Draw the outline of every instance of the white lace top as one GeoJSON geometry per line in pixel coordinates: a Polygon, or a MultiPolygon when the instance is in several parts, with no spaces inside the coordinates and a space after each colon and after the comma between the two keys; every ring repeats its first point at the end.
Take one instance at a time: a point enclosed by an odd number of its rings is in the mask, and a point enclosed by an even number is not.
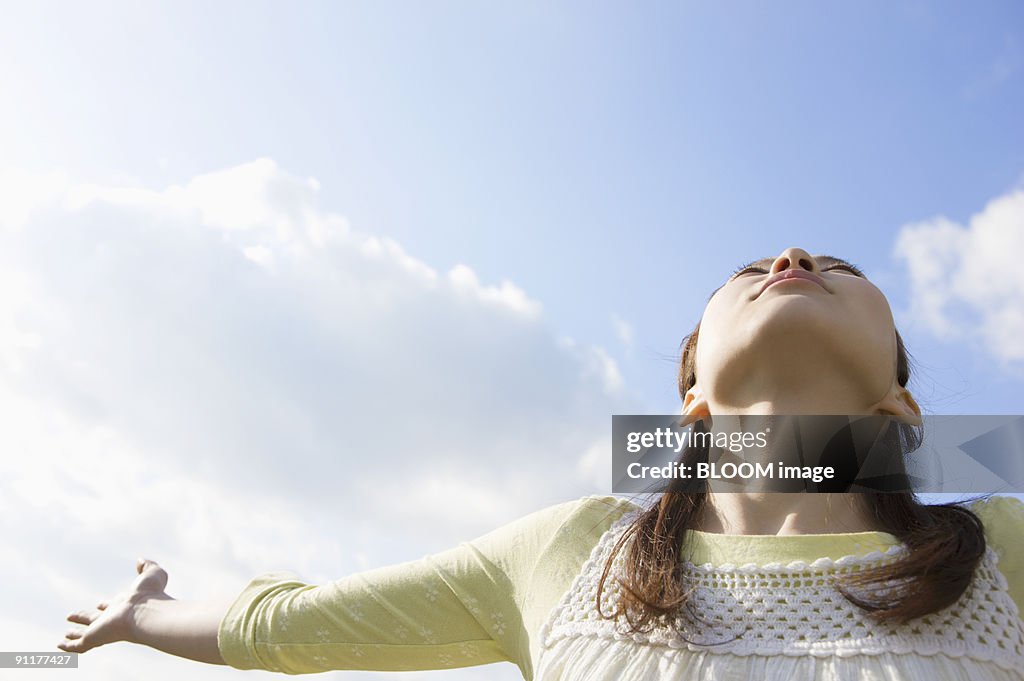
{"type": "MultiPolygon", "coordinates": [[[[693,531],[683,541],[696,615],[710,624],[700,627],[680,619],[643,636],[632,636],[596,615],[594,604],[597,583],[611,547],[642,507],[619,497],[592,495],[541,509],[458,546],[411,561],[360,572],[316,586],[287,571],[273,571],[253,578],[226,612],[217,635],[223,659],[232,667],[298,674],[344,669],[407,671],[512,662],[527,681],[623,679],[801,681],[1024,681],[1020,611],[1024,606],[1024,502],[1012,497],[997,497],[968,505],[984,523],[988,552],[963,600],[948,609],[897,629],[876,626],[834,589],[827,577],[896,557],[901,548],[898,538],[885,532],[796,535],[725,535],[693,531]]],[[[615,610],[616,582],[606,581],[606,613],[615,610]]]]}
{"type": "MultiPolygon", "coordinates": [[[[684,564],[687,577],[696,587],[690,599],[696,616],[707,624],[698,625],[692,617],[663,620],[648,634],[629,634],[625,624],[600,617],[595,606],[598,583],[611,548],[640,510],[624,514],[604,534],[572,584],[541,629],[536,681],[676,679],[690,681],[772,680],[861,681],[1019,681],[1024,678],[1024,623],[997,567],[998,555],[989,547],[969,589],[958,602],[944,610],[900,626],[876,625],[838,591],[830,578],[896,559],[905,548],[898,544],[863,555],[769,564],[684,564]]],[[[621,594],[617,579],[626,550],[618,553],[603,593],[602,611],[612,613],[621,594]]]]}

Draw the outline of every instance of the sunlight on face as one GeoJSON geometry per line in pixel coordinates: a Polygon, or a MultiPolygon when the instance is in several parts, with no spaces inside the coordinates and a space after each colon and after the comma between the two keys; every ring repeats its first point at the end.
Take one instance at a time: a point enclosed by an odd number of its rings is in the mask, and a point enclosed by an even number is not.
{"type": "Polygon", "coordinates": [[[838,258],[823,255],[813,256],[798,248],[789,248],[776,257],[759,260],[740,268],[710,298],[701,321],[696,357],[697,379],[707,393],[726,401],[749,387],[751,380],[771,380],[776,384],[812,392],[815,387],[849,386],[853,402],[866,404],[879,400],[894,382],[896,362],[895,324],[889,304],[882,292],[854,266],[838,258]]]}

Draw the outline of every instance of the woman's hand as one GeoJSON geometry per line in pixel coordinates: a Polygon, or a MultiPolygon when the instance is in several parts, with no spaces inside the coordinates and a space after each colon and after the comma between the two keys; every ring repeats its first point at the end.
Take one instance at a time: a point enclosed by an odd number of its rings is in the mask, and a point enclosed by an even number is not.
{"type": "Polygon", "coordinates": [[[138,607],[151,600],[174,600],[165,593],[168,576],[165,570],[151,560],[139,558],[136,565],[137,576],[128,589],[97,605],[95,610],[83,610],[72,613],[67,617],[68,621],[87,626],[66,631],[65,638],[57,647],[67,652],[83,653],[93,648],[117,641],[139,642],[137,638],[136,616],[138,607]]]}

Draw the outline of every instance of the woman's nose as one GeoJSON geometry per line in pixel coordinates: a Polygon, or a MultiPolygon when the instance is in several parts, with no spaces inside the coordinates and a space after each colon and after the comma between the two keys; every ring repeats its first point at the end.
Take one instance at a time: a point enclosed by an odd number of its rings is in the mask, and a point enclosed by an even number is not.
{"type": "Polygon", "coordinates": [[[815,259],[806,251],[800,248],[794,247],[790,247],[785,249],[780,255],[776,257],[770,269],[771,274],[790,269],[802,269],[809,272],[819,273],[820,269],[815,259]]]}

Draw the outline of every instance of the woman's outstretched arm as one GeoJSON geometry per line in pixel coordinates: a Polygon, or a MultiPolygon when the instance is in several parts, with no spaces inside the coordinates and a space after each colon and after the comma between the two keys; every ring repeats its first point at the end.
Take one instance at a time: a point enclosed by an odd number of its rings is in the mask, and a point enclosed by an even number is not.
{"type": "Polygon", "coordinates": [[[168,596],[165,591],[168,578],[166,571],[153,561],[140,559],[136,566],[138,575],[128,590],[105,602],[98,604],[95,610],[76,611],[68,616],[67,620],[87,626],[68,631],[58,648],[68,652],[82,653],[99,646],[119,641],[139,643],[178,656],[213,664],[226,664],[218,649],[218,626],[235,597],[202,601],[181,601],[168,596]]]}

